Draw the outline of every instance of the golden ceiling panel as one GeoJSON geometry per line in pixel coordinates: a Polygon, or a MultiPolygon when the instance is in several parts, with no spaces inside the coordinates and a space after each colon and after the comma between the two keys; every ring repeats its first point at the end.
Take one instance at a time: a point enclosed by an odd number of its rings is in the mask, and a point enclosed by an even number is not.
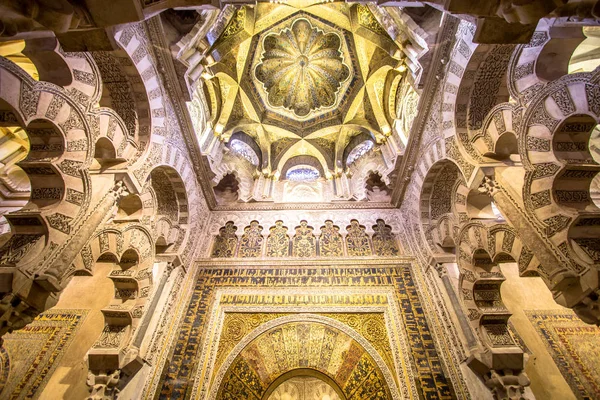
{"type": "Polygon", "coordinates": [[[389,104],[396,104],[395,91],[390,89],[390,85],[399,85],[398,68],[404,61],[401,49],[404,44],[395,42],[380,23],[369,6],[338,1],[333,2],[299,1],[282,4],[259,2],[252,6],[244,6],[237,8],[221,36],[214,41],[204,60],[203,85],[209,87],[204,94],[209,96],[215,133],[223,141],[227,142],[232,134],[242,131],[255,138],[264,158],[260,173],[279,179],[283,166],[292,158],[303,155],[313,155],[325,169],[323,177],[337,176],[345,164],[343,157],[349,131],[367,131],[377,146],[385,142],[394,124],[394,117],[388,112],[389,104]]]}
{"type": "Polygon", "coordinates": [[[337,33],[326,33],[311,24],[307,18],[298,18],[293,21],[291,25],[278,33],[271,33],[264,38],[262,44],[263,50],[260,63],[255,67],[255,76],[261,82],[268,95],[268,104],[273,107],[283,107],[291,111],[300,118],[306,117],[312,112],[336,106],[341,85],[350,77],[350,69],[344,62],[340,49],[342,40],[337,33]]]}
{"type": "Polygon", "coordinates": [[[245,72],[240,85],[254,100],[254,106],[264,111],[262,122],[282,127],[302,138],[323,127],[340,124],[346,107],[363,83],[355,53],[351,32],[305,11],[298,11],[253,36],[245,72]]]}

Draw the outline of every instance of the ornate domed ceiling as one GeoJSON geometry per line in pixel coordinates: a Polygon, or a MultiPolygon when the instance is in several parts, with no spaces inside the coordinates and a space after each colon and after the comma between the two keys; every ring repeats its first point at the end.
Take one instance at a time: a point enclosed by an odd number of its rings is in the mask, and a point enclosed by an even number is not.
{"type": "MultiPolygon", "coordinates": [[[[253,71],[256,79],[251,81],[256,84],[258,80],[261,84],[257,88],[267,109],[282,113],[290,110],[293,114],[290,118],[313,118],[335,108],[339,105],[340,92],[345,92],[351,80],[351,69],[344,62],[342,45],[345,41],[337,33],[327,33],[312,24],[310,20],[304,17],[294,19],[290,27],[285,27],[278,33],[269,32],[259,43],[260,51],[255,52],[255,57],[260,56],[260,60],[253,71]]],[[[282,26],[290,25],[286,20],[282,26]]]]}
{"type": "MultiPolygon", "coordinates": [[[[349,172],[348,154],[357,146],[368,140],[370,153],[381,153],[382,147],[390,140],[394,141],[387,159],[378,161],[386,168],[375,168],[386,182],[401,152],[408,132],[396,132],[409,82],[407,68],[406,46],[411,43],[407,36],[396,33],[393,40],[380,22],[385,16],[377,7],[343,2],[298,1],[281,4],[263,2],[228,10],[229,14],[220,18],[207,35],[207,43],[197,43],[196,48],[204,47],[198,94],[209,107],[206,111],[209,127],[224,146],[224,152],[244,148],[242,158],[253,164],[255,179],[258,174],[277,182],[285,181],[288,169],[300,166],[311,167],[326,182],[349,172]]],[[[365,194],[339,193],[339,188],[324,189],[313,200],[317,201],[367,199],[365,194]]],[[[253,197],[253,201],[274,200],[273,193],[253,197]]],[[[238,201],[248,201],[252,195],[250,189],[247,196],[240,195],[238,201]]],[[[241,188],[252,184],[241,182],[238,170],[236,175],[241,188]]],[[[225,172],[214,171],[220,179],[225,172]]]]}

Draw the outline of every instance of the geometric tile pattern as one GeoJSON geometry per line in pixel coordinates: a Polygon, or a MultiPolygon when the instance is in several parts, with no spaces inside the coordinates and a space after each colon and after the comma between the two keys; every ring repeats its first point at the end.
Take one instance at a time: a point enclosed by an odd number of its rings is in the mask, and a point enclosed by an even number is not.
{"type": "Polygon", "coordinates": [[[600,328],[584,323],[571,310],[535,310],[525,312],[538,333],[562,374],[578,399],[587,400],[600,399],[600,369],[597,364],[600,357],[600,328]]]}
{"type": "MultiPolygon", "coordinates": [[[[4,336],[4,348],[9,357],[10,369],[7,382],[0,383],[3,387],[0,398],[13,400],[34,398],[39,395],[59,364],[61,359],[74,337],[77,330],[81,325],[87,314],[88,310],[76,309],[51,309],[38,316],[33,322],[22,329],[4,336]]],[[[7,366],[3,365],[3,369],[7,366]]]]}

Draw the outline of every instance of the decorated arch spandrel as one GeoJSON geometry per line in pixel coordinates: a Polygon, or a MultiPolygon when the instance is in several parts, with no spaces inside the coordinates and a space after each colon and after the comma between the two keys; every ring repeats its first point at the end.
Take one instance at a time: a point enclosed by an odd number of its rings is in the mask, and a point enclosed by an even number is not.
{"type": "Polygon", "coordinates": [[[262,399],[269,395],[280,380],[291,373],[321,375],[329,379],[346,399],[398,398],[398,391],[387,364],[365,338],[343,324],[330,318],[307,315],[303,318],[293,317],[280,317],[261,325],[244,337],[222,362],[214,376],[209,398],[235,398],[262,399]]]}

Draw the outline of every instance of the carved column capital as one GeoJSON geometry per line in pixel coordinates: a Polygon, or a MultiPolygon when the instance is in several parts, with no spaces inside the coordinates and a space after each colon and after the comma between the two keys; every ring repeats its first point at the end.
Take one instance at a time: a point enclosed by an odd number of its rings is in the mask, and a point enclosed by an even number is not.
{"type": "Polygon", "coordinates": [[[494,400],[526,400],[531,398],[525,394],[525,387],[530,386],[530,381],[525,372],[521,370],[521,371],[504,370],[500,371],[491,369],[485,382],[486,386],[491,390],[494,400]]]}
{"type": "Polygon", "coordinates": [[[559,6],[563,4],[563,1],[547,0],[536,0],[524,2],[518,2],[514,0],[502,0],[499,8],[497,14],[503,18],[509,23],[534,24],[540,19],[544,17],[553,11],[559,6]]]}
{"type": "Polygon", "coordinates": [[[446,266],[442,263],[436,263],[434,266],[434,267],[437,272],[439,277],[442,278],[446,276],[447,276],[448,272],[446,266]]]}
{"type": "Polygon", "coordinates": [[[32,307],[16,295],[8,292],[0,302],[0,346],[2,345],[2,341],[1,337],[6,333],[21,329],[34,320],[34,319],[41,311],[38,310],[32,307]]]}
{"type": "Polygon", "coordinates": [[[166,268],[165,270],[166,276],[169,276],[176,267],[177,267],[174,262],[167,262],[166,268]]]}
{"type": "Polygon", "coordinates": [[[499,183],[494,179],[486,176],[483,180],[478,189],[479,192],[482,193],[488,194],[489,196],[494,197],[501,189],[501,187],[499,183]]]}
{"type": "Polygon", "coordinates": [[[111,190],[111,194],[117,199],[119,199],[126,196],[130,194],[130,193],[124,181],[121,180],[116,182],[114,186],[111,190]]]}
{"type": "Polygon", "coordinates": [[[589,295],[583,298],[580,302],[576,304],[572,307],[575,312],[583,321],[587,323],[596,325],[600,325],[600,301],[599,299],[600,289],[597,289],[589,295]]]}
{"type": "Polygon", "coordinates": [[[89,372],[88,375],[87,384],[91,393],[89,397],[85,400],[106,400],[115,399],[120,390],[116,387],[119,383],[121,372],[120,370],[115,370],[111,372],[102,371],[97,373],[89,372]]]}

